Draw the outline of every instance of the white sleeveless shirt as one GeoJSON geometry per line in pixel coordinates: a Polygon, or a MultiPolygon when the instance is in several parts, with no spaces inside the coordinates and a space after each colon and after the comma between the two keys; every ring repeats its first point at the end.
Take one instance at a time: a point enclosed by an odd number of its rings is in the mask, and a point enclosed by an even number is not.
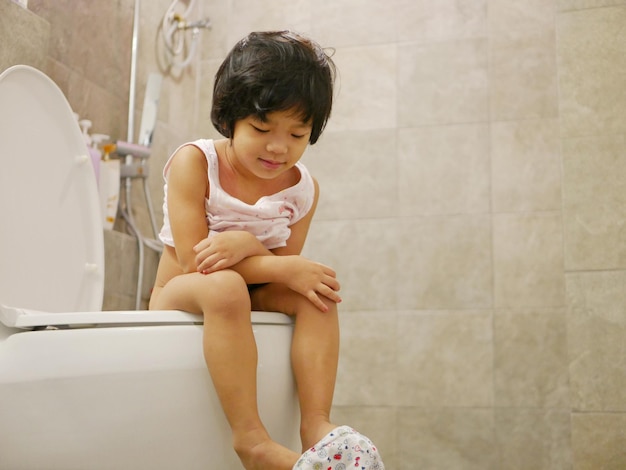
{"type": "Polygon", "coordinates": [[[300,179],[298,183],[275,194],[262,197],[252,206],[228,194],[221,186],[219,179],[219,163],[213,140],[201,139],[181,146],[169,158],[164,168],[163,175],[165,180],[163,209],[164,221],[159,237],[164,244],[174,246],[169,219],[167,196],[169,169],[173,157],[180,148],[186,145],[193,145],[202,151],[207,159],[210,190],[209,197],[205,199],[206,218],[210,237],[223,231],[234,230],[251,232],[268,249],[284,246],[291,233],[290,227],[307,214],[313,205],[315,190],[312,177],[304,165],[298,161],[295,167],[300,171],[300,179]]]}

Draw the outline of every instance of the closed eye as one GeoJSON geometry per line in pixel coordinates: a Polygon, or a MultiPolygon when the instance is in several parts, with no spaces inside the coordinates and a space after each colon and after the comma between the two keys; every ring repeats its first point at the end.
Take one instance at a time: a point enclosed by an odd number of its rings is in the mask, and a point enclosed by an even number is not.
{"type": "Polygon", "coordinates": [[[252,124],[250,124],[256,131],[262,133],[266,133],[270,131],[268,130],[262,129],[252,124]]]}

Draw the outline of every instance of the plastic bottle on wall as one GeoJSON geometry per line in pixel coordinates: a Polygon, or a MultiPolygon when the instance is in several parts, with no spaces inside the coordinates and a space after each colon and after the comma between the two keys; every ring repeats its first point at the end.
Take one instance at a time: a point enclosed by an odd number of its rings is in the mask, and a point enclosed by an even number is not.
{"type": "MultiPolygon", "coordinates": [[[[102,157],[101,153],[94,144],[93,138],[89,134],[89,130],[92,126],[92,122],[87,119],[77,120],[81,129],[85,143],[89,152],[93,166],[94,171],[95,175],[96,181],[100,181],[99,180],[100,161],[102,157]]],[[[75,113],[76,118],[79,119],[77,114],[75,113]]]]}
{"type": "Polygon", "coordinates": [[[91,141],[92,143],[89,149],[90,155],[94,164],[94,170],[96,174],[96,178],[99,188],[100,182],[100,171],[101,161],[103,157],[103,153],[100,149],[103,143],[110,140],[110,136],[102,134],[91,134],[91,141]]]}
{"type": "Polygon", "coordinates": [[[103,226],[105,230],[112,230],[116,220],[118,207],[120,186],[120,160],[110,158],[110,155],[116,148],[115,144],[105,144],[103,147],[104,155],[100,164],[100,177],[99,188],[100,204],[103,221],[103,226]]]}

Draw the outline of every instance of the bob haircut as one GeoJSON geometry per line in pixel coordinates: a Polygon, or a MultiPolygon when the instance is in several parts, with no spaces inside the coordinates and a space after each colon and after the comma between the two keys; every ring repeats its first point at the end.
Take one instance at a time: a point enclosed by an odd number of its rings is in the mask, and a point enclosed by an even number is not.
{"type": "Polygon", "coordinates": [[[312,124],[312,129],[309,141],[312,145],[318,140],[330,116],[333,97],[333,86],[336,72],[334,64],[331,59],[319,45],[308,39],[290,31],[279,31],[275,32],[254,32],[238,42],[228,55],[216,73],[211,114],[212,123],[224,137],[233,138],[235,122],[253,115],[264,122],[268,113],[293,109],[303,122],[312,124]]]}

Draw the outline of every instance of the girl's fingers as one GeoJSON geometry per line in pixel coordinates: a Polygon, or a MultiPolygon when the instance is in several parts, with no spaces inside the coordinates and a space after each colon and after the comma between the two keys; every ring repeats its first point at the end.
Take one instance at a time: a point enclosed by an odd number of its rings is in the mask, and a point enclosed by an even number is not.
{"type": "Polygon", "coordinates": [[[327,312],[328,308],[315,292],[311,291],[308,295],[307,297],[317,308],[323,312],[327,312]]]}
{"type": "Polygon", "coordinates": [[[322,264],[324,273],[331,277],[336,278],[336,272],[331,268],[327,266],[323,265],[322,264]]]}
{"type": "Polygon", "coordinates": [[[198,253],[209,247],[210,241],[208,238],[205,238],[198,243],[193,247],[194,252],[198,253]]]}
{"type": "Polygon", "coordinates": [[[310,291],[307,296],[307,297],[317,308],[323,312],[328,312],[328,306],[324,303],[320,297],[320,295],[336,303],[340,303],[342,300],[335,290],[326,285],[321,285],[317,292],[315,291],[310,291]]]}
{"type": "Polygon", "coordinates": [[[340,289],[340,285],[336,278],[332,277],[326,277],[324,280],[324,284],[329,287],[334,291],[339,291],[340,289]]]}
{"type": "Polygon", "coordinates": [[[337,290],[336,290],[331,287],[324,285],[320,290],[320,294],[332,301],[336,303],[340,303],[342,300],[340,296],[338,295],[337,290]]]}
{"type": "Polygon", "coordinates": [[[198,271],[204,271],[215,267],[220,261],[224,261],[216,254],[213,254],[203,258],[202,253],[197,256],[197,259],[202,259],[202,262],[197,263],[198,267],[198,271]]]}

